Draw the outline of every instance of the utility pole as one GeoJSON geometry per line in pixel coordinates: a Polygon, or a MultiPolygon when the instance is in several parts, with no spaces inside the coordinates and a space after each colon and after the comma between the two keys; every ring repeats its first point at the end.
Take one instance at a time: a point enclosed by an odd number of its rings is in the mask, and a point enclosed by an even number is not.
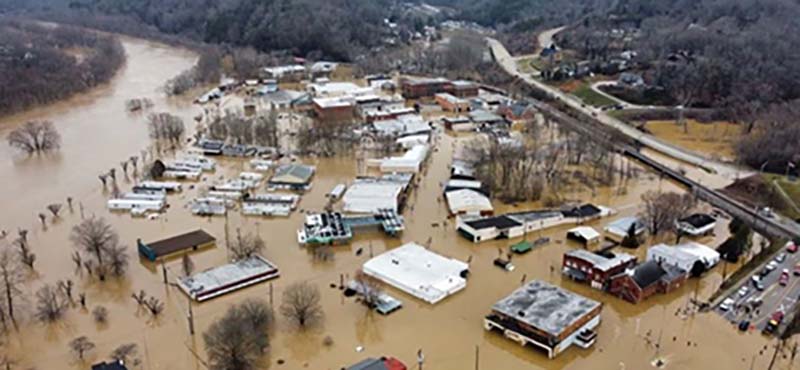
{"type": "Polygon", "coordinates": [[[475,347],[475,370],[479,370],[479,347],[477,344],[475,347]]]}
{"type": "Polygon", "coordinates": [[[274,283],[270,282],[269,287],[269,301],[271,308],[273,305],[273,284],[274,283]]]}
{"type": "Polygon", "coordinates": [[[194,325],[194,320],[192,306],[192,298],[187,296],[188,304],[188,320],[190,335],[194,336],[195,332],[194,325]]]}

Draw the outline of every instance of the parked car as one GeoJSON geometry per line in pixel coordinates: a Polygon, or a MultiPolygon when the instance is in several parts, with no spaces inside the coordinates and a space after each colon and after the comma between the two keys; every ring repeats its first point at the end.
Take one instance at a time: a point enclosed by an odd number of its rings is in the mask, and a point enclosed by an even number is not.
{"type": "Polygon", "coordinates": [[[767,334],[773,334],[784,318],[784,314],[781,310],[774,312],[764,329],[763,332],[767,334]]]}
{"type": "Polygon", "coordinates": [[[799,263],[795,265],[794,268],[793,274],[796,276],[800,276],[800,263],[799,263]]]}
{"type": "Polygon", "coordinates": [[[788,269],[784,269],[782,272],[780,277],[779,278],[779,284],[782,286],[787,286],[789,281],[790,274],[788,269]]]}
{"type": "Polygon", "coordinates": [[[742,286],[738,291],[738,293],[737,293],[739,297],[743,297],[747,295],[749,291],[749,288],[746,286],[742,286]]]}
{"type": "Polygon", "coordinates": [[[765,267],[760,271],[758,275],[762,278],[768,275],[771,271],[769,268],[765,267]]]}
{"type": "Polygon", "coordinates": [[[786,251],[790,253],[795,253],[798,251],[798,247],[793,241],[789,241],[786,245],[786,251]]]}
{"type": "Polygon", "coordinates": [[[779,263],[774,260],[770,262],[769,262],[766,267],[769,271],[772,271],[776,269],[779,265],[779,263]]]}
{"type": "Polygon", "coordinates": [[[739,323],[738,327],[740,331],[746,331],[749,329],[750,325],[750,321],[748,320],[743,320],[739,323]]]}
{"type": "Polygon", "coordinates": [[[719,309],[723,311],[727,311],[730,310],[735,301],[734,299],[729,297],[724,300],[723,301],[719,306],[719,309]]]}
{"type": "Polygon", "coordinates": [[[783,263],[786,259],[787,256],[786,253],[780,253],[777,257],[776,255],[775,261],[778,263],[783,263]]]}

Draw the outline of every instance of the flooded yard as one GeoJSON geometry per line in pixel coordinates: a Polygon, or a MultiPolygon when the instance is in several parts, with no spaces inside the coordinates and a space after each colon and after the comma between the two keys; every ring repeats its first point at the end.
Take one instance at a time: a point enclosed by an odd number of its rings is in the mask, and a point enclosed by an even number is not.
{"type": "MultiPolygon", "coordinates": [[[[378,231],[358,234],[351,244],[335,247],[333,260],[316,260],[309,249],[298,245],[295,234],[307,211],[322,211],[328,201],[325,195],[338,183],[348,183],[359,173],[355,157],[298,159],[317,168],[312,189],[303,196],[297,211],[287,218],[242,217],[236,211],[225,217],[204,218],[192,216],[186,206],[204,184],[247,170],[246,159],[221,159],[216,173],[204,175],[197,187],[169,197],[170,208],[157,219],[132,218],[127,214],[110,213],[105,206],[109,190],[104,190],[96,176],[149,145],[144,116],[125,113],[125,99],[150,96],[156,104],[152,111],[170,111],[189,123],[200,110],[185,100],[167,100],[157,90],[165,80],[194,64],[194,54],[135,39],[124,39],[128,64],[108,86],[65,102],[1,120],[0,135],[29,119],[50,119],[62,132],[62,149],[57,155],[21,158],[6,145],[0,145],[0,177],[4,178],[0,202],[6,206],[0,217],[0,227],[14,236],[18,228],[30,229],[31,248],[37,256],[36,271],[26,286],[28,291],[64,278],[76,281],[76,292],[86,292],[88,310],[76,304],[61,321],[50,325],[38,324],[27,315],[5,341],[5,352],[24,366],[42,369],[85,369],[89,367],[69,352],[67,342],[84,334],[98,346],[87,356],[87,363],[105,359],[111,350],[123,343],[138,343],[141,364],[133,369],[206,369],[202,333],[233,304],[248,298],[260,298],[279,306],[282,290],[293,281],[306,280],[320,287],[325,314],[322,325],[300,332],[278,315],[264,369],[339,369],[368,356],[391,355],[415,367],[417,350],[424,350],[426,369],[473,369],[477,351],[480,369],[647,369],[657,355],[664,358],[669,369],[748,368],[766,369],[772,355],[771,342],[758,334],[742,334],[715,313],[685,316],[680,312],[695,294],[700,300],[709,297],[722,280],[722,265],[668,295],[656,295],[638,306],[569,280],[559,273],[563,252],[579,246],[565,240],[566,226],[540,232],[552,242],[512,261],[517,268],[509,273],[491,264],[499,250],[518,240],[474,244],[457,235],[442,197],[442,184],[448,179],[455,137],[442,133],[405,211],[406,229],[400,238],[388,238],[378,231]],[[604,303],[597,344],[586,351],[574,346],[552,361],[532,347],[525,348],[483,328],[482,321],[492,304],[519,286],[524,280],[545,280],[604,303]],[[163,284],[161,267],[138,257],[135,240],[155,240],[200,228],[217,237],[217,247],[191,254],[197,272],[228,262],[225,238],[238,230],[257,233],[267,242],[264,256],[278,266],[281,277],[202,303],[192,303],[179,288],[163,284]],[[385,317],[371,312],[335,288],[341,274],[352,276],[369,257],[407,242],[426,243],[430,238],[432,251],[471,263],[466,289],[432,306],[390,287],[386,291],[403,302],[403,308],[385,317]],[[102,282],[74,272],[69,231],[82,217],[103,216],[116,228],[130,255],[130,267],[125,279],[102,282]],[[165,312],[156,320],[137,306],[130,295],[141,290],[166,302],[165,312]],[[43,227],[35,217],[48,203],[64,202],[69,195],[75,199],[73,208],[43,227]],[[91,310],[99,304],[109,309],[109,323],[100,326],[92,320],[91,310]],[[190,336],[187,317],[188,305],[192,304],[197,334],[190,336]],[[330,346],[322,343],[327,335],[334,341],[330,346]]],[[[568,194],[568,198],[613,207],[620,216],[636,215],[641,194],[649,190],[680,190],[676,185],[647,173],[629,184],[625,191],[601,188],[594,197],[586,190],[568,194]]],[[[727,235],[727,223],[718,223],[715,237],[702,240],[715,248],[727,235]]],[[[538,208],[541,204],[495,205],[495,213],[538,208]]],[[[165,263],[170,280],[181,275],[180,258],[165,263]]],[[[119,187],[126,192],[133,184],[133,180],[118,176],[119,187]]],[[[610,219],[589,223],[599,231],[610,219]]],[[[28,307],[35,305],[35,298],[29,294],[28,307]]],[[[780,368],[788,368],[787,361],[779,361],[780,368]]],[[[634,252],[643,258],[645,247],[634,252]]]]}

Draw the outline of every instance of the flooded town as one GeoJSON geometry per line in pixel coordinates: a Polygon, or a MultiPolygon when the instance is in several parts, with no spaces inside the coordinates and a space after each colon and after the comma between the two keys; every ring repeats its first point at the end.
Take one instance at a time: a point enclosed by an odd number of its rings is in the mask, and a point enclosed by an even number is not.
{"type": "MultiPolygon", "coordinates": [[[[6,211],[0,214],[0,356],[5,369],[688,369],[793,369],[796,358],[800,285],[800,227],[795,220],[795,165],[788,161],[783,174],[734,160],[740,124],[720,118],[709,124],[696,118],[627,120],[625,114],[643,108],[605,90],[595,92],[611,103],[596,103],[567,82],[547,80],[553,71],[537,73],[561,50],[554,39],[565,27],[540,32],[536,54],[514,57],[495,34],[461,22],[444,29],[426,26],[419,39],[447,49],[464,29],[481,34],[477,53],[510,83],[493,83],[473,75],[451,76],[396,68],[384,73],[368,73],[356,63],[297,57],[255,65],[250,75],[223,74],[213,82],[198,80],[205,52],[195,46],[107,29],[122,48],[124,62],[108,81],[66,97],[0,115],[0,201],[6,211]],[[786,210],[758,197],[761,175],[784,192],[786,210]],[[198,81],[179,94],[171,93],[188,70],[198,81]]],[[[0,55],[11,54],[0,39],[0,55]]],[[[46,22],[42,29],[67,27],[46,22]]]]}

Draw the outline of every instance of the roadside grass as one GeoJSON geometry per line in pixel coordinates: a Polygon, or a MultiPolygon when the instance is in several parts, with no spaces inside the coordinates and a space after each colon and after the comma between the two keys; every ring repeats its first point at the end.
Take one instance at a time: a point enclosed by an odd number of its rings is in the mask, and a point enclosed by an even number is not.
{"type": "Polygon", "coordinates": [[[790,204],[780,210],[785,216],[794,219],[800,218],[800,198],[800,179],[793,181],[791,181],[784,176],[773,174],[764,174],[763,176],[766,182],[780,188],[788,197],[793,204],[790,204]]]}
{"type": "Polygon", "coordinates": [[[615,101],[593,90],[588,83],[584,83],[573,92],[574,95],[581,99],[585,103],[596,107],[600,107],[617,104],[615,101]]]}

